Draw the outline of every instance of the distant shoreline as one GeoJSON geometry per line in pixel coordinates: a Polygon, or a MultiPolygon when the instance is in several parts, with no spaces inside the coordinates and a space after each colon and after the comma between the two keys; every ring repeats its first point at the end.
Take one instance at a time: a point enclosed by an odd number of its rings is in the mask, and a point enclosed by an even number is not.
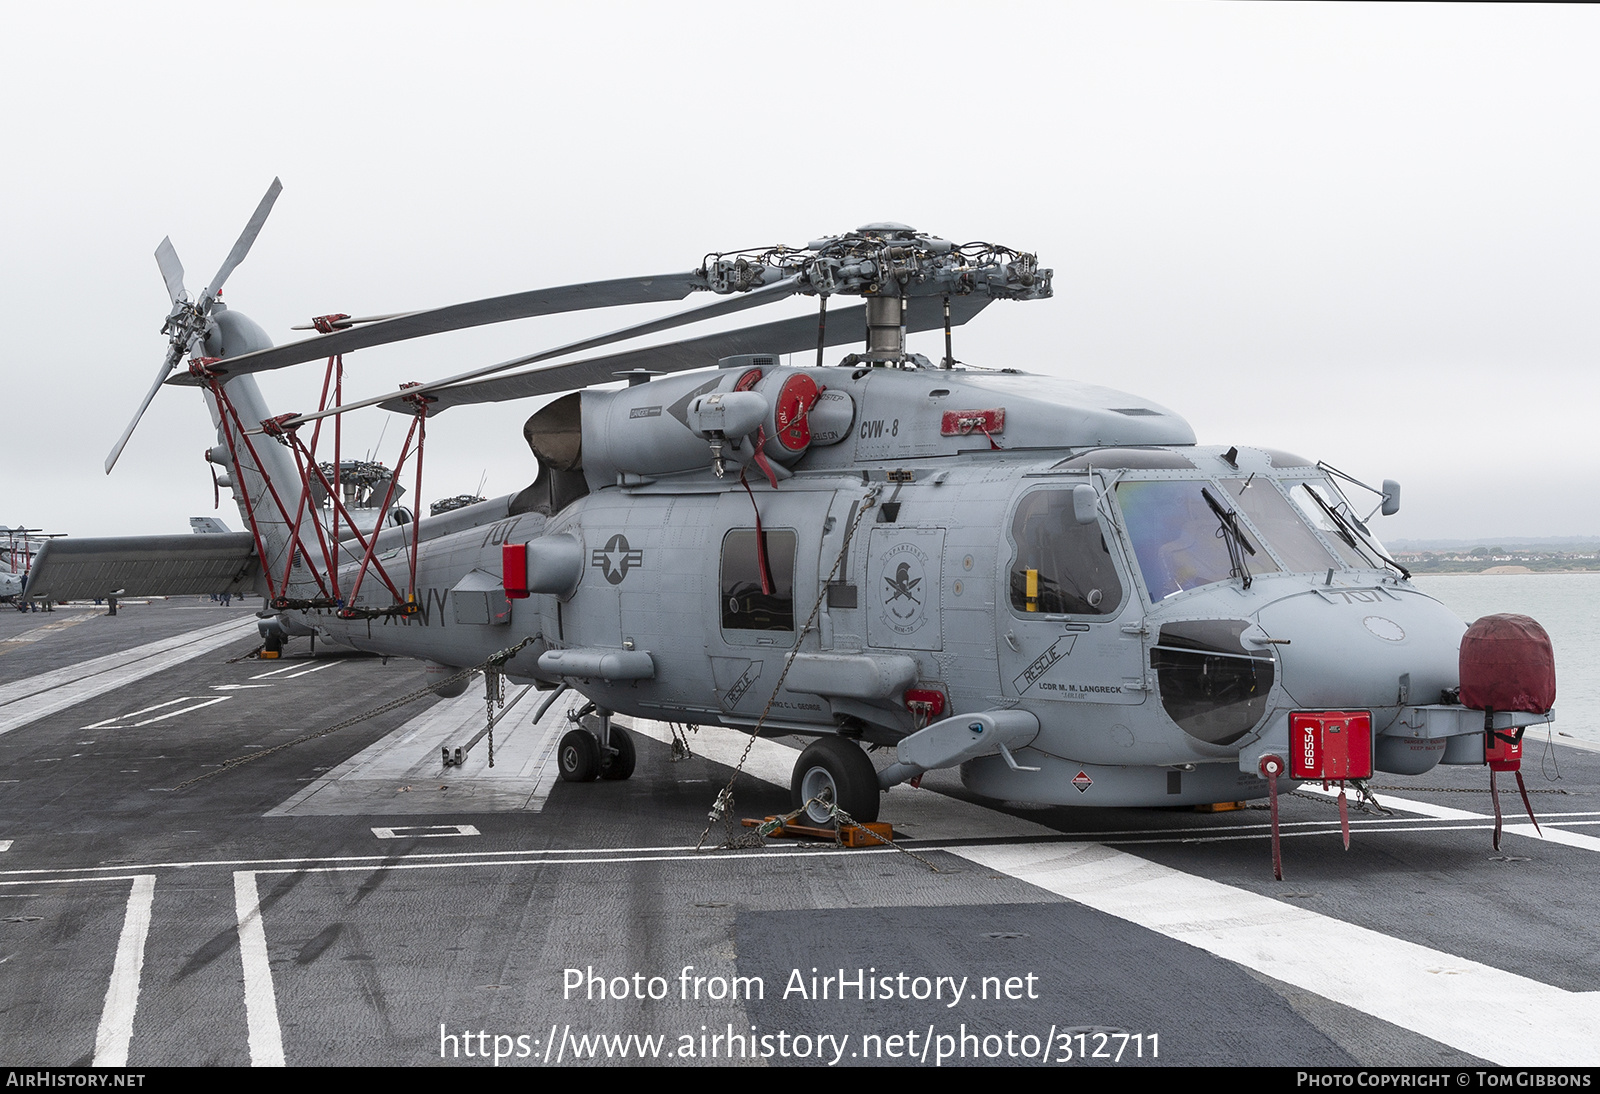
{"type": "Polygon", "coordinates": [[[1481,570],[1441,571],[1418,571],[1413,568],[1411,577],[1502,576],[1526,576],[1588,574],[1600,574],[1600,569],[1546,569],[1536,570],[1524,567],[1500,566],[1481,570]]]}

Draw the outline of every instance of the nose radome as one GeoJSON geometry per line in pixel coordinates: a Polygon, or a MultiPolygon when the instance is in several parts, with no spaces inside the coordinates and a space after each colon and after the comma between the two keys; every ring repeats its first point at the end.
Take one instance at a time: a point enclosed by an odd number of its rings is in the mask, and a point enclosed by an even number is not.
{"type": "Polygon", "coordinates": [[[1261,628],[1271,636],[1278,655],[1281,684],[1295,707],[1305,709],[1375,709],[1409,703],[1438,703],[1442,690],[1455,688],[1459,681],[1459,648],[1466,626],[1442,604],[1410,588],[1386,586],[1367,589],[1321,589],[1292,596],[1266,606],[1256,616],[1261,628]],[[1401,696],[1401,677],[1409,677],[1408,695],[1401,696]]]}

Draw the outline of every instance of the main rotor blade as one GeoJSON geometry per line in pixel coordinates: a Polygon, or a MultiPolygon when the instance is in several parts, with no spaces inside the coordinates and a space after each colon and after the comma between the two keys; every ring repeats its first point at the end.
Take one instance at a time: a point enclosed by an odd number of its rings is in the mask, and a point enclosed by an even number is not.
{"type": "Polygon", "coordinates": [[[186,291],[183,283],[184,271],[169,237],[165,237],[154,253],[165,282],[171,302],[175,304],[186,298],[186,291]]]}
{"type": "Polygon", "coordinates": [[[219,295],[225,282],[231,273],[247,255],[282,189],[281,181],[276,176],[234,246],[201,297],[201,306],[205,307],[219,295]]]}
{"type": "MultiPolygon", "coordinates": [[[[554,393],[617,381],[616,373],[637,367],[666,373],[708,367],[723,357],[751,353],[797,353],[815,350],[817,335],[817,316],[805,315],[692,339],[449,386],[431,392],[430,415],[455,405],[502,401],[554,393]]],[[[828,316],[825,339],[827,346],[866,340],[865,305],[833,311],[828,316]]],[[[943,327],[942,297],[909,299],[906,314],[906,330],[913,333],[943,327]]],[[[951,299],[951,326],[965,324],[993,300],[992,296],[974,294],[951,299]]],[[[405,403],[392,399],[380,405],[389,410],[408,410],[405,403]]]]}
{"type": "Polygon", "coordinates": [[[339,408],[300,416],[289,420],[288,425],[297,425],[336,413],[377,405],[406,396],[414,396],[517,367],[643,336],[764,305],[793,294],[799,278],[791,277],[746,293],[724,298],[713,304],[623,328],[604,334],[406,389],[343,405],[339,408]]]}
{"type": "MultiPolygon", "coordinates": [[[[691,271],[640,278],[629,278],[570,285],[484,299],[401,315],[395,318],[229,358],[225,367],[230,375],[260,372],[428,335],[518,319],[627,304],[661,302],[684,299],[694,290],[706,288],[700,274],[691,271]]],[[[192,383],[186,374],[173,382],[192,383]]]]}
{"type": "Polygon", "coordinates": [[[130,422],[109,454],[104,465],[106,475],[110,474],[145,411],[151,403],[168,375],[175,366],[179,355],[175,346],[169,352],[153,383],[130,422]]]}

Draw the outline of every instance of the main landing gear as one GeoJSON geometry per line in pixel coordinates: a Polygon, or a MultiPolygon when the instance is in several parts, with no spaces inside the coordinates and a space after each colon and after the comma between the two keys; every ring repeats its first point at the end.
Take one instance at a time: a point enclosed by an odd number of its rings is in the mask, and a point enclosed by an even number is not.
{"type": "Polygon", "coordinates": [[[801,754],[794,768],[791,783],[791,808],[803,809],[807,822],[821,827],[835,822],[832,808],[835,804],[855,821],[863,823],[875,821],[879,815],[880,793],[876,770],[864,751],[852,741],[839,737],[829,736],[816,739],[801,754]]]}
{"type": "Polygon", "coordinates": [[[636,764],[636,747],[629,733],[611,722],[611,712],[599,709],[590,704],[570,718],[580,726],[564,734],[558,749],[559,772],[562,779],[569,782],[588,782],[598,777],[605,780],[625,780],[633,774],[636,764]]]}

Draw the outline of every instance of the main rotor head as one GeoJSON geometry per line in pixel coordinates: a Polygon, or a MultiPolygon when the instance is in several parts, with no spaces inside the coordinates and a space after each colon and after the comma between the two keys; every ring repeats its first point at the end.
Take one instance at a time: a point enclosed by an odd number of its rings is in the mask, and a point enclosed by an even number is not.
{"type": "Polygon", "coordinates": [[[873,222],[848,233],[813,240],[801,248],[781,246],[709,254],[698,272],[713,293],[742,292],[794,276],[797,292],[815,295],[895,296],[900,297],[965,295],[979,290],[999,299],[1040,299],[1052,296],[1052,270],[1039,268],[1036,255],[982,241],[958,245],[896,222],[873,222]]]}

